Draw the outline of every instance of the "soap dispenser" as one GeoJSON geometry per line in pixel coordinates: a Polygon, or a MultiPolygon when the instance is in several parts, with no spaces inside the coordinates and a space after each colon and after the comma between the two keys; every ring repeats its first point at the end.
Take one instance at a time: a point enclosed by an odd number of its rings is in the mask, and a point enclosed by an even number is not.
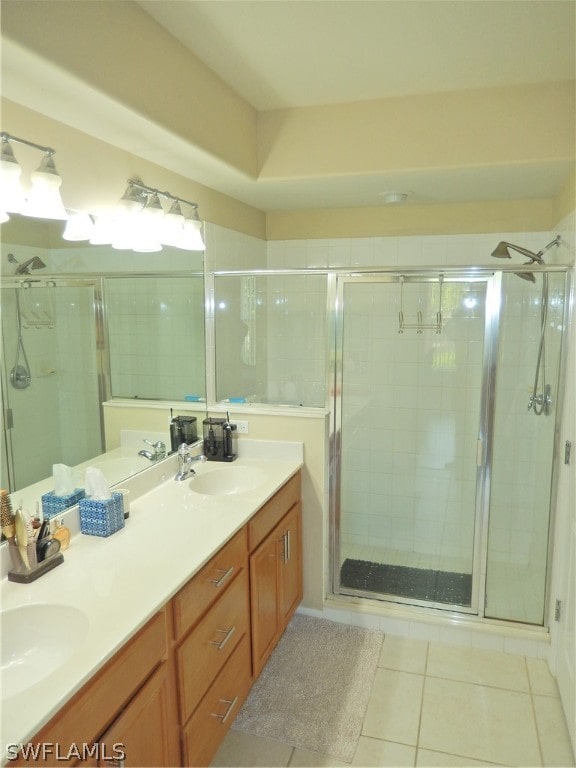
{"type": "Polygon", "coordinates": [[[60,542],[60,546],[62,551],[66,550],[70,544],[70,540],[71,536],[70,531],[67,527],[63,525],[63,520],[60,518],[56,520],[55,525],[56,526],[52,537],[60,542]]]}

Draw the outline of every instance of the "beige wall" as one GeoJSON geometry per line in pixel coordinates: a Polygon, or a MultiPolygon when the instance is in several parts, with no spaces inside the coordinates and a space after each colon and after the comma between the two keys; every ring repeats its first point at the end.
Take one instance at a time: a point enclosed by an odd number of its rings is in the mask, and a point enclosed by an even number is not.
{"type": "Polygon", "coordinates": [[[503,88],[491,88],[394,98],[329,106],[296,108],[260,113],[258,117],[260,178],[299,178],[414,170],[424,171],[465,167],[475,168],[570,159],[574,156],[574,84],[567,82],[503,88]],[[551,119],[534,120],[534,104],[540,115],[550,115],[551,119]]]}
{"type": "Polygon", "coordinates": [[[493,232],[541,231],[551,229],[555,217],[553,201],[544,199],[431,205],[382,206],[378,207],[301,210],[268,212],[266,218],[266,236],[268,240],[276,240],[416,235],[488,233],[493,232]]]}
{"type": "MultiPolygon", "coordinates": [[[[278,414],[258,414],[245,411],[237,413],[231,412],[231,418],[249,420],[249,439],[267,439],[302,442],[304,446],[303,497],[304,577],[304,592],[303,605],[309,609],[322,610],[324,601],[325,579],[328,566],[328,497],[327,456],[329,417],[321,412],[315,415],[301,416],[278,414]]],[[[120,446],[120,429],[168,433],[171,403],[162,403],[149,407],[130,404],[123,407],[118,403],[104,406],[106,446],[108,450],[120,446]]],[[[202,434],[202,421],[205,412],[190,411],[191,415],[196,415],[198,419],[198,434],[202,434]]],[[[184,412],[181,404],[176,404],[179,413],[184,412]]]]}
{"type": "MultiPolygon", "coordinates": [[[[97,213],[116,205],[125,190],[127,179],[138,177],[146,184],[199,204],[199,216],[204,220],[261,238],[265,238],[265,213],[160,166],[20,105],[5,99],[2,103],[2,130],[40,144],[50,146],[56,150],[55,161],[63,180],[61,191],[65,207],[97,213]]],[[[37,168],[41,157],[38,152],[23,145],[15,145],[15,153],[23,170],[22,181],[37,168]]]]}
{"type": "Polygon", "coordinates": [[[30,51],[64,72],[73,73],[84,85],[132,111],[137,117],[164,128],[245,174],[254,175],[256,171],[256,111],[135,3],[118,0],[114,2],[79,2],[75,0],[10,0],[2,3],[2,35],[9,41],[30,51]]]}

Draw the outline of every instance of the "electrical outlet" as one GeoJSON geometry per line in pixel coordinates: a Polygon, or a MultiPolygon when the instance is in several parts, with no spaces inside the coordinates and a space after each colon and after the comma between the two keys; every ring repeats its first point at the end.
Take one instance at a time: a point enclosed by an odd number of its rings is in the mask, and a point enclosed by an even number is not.
{"type": "Polygon", "coordinates": [[[237,429],[236,430],[238,434],[249,434],[249,425],[248,421],[231,420],[231,423],[236,425],[237,429]]]}

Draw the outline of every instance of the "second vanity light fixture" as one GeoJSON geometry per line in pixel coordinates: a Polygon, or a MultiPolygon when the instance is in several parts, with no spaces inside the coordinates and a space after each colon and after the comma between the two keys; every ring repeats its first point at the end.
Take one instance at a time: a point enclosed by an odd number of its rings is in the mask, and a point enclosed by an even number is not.
{"type": "Polygon", "coordinates": [[[61,178],[56,169],[53,157],[55,150],[15,136],[5,132],[0,132],[0,221],[7,221],[11,212],[38,218],[66,220],[68,216],[60,195],[61,178]],[[20,178],[22,170],[14,154],[12,142],[25,145],[45,153],[37,170],[31,174],[31,186],[27,193],[23,189],[20,178]]]}
{"type": "Polygon", "coordinates": [[[130,179],[126,190],[114,211],[107,215],[92,217],[82,212],[70,217],[63,238],[70,240],[88,240],[95,245],[111,244],[113,248],[131,250],[139,252],[160,252],[163,245],[173,246],[184,250],[197,251],[205,250],[201,231],[202,223],[197,212],[197,204],[175,196],[168,192],[149,187],[137,179],[130,179]],[[161,198],[168,201],[167,211],[162,205],[161,198]],[[182,205],[187,214],[182,213],[182,205]]]}

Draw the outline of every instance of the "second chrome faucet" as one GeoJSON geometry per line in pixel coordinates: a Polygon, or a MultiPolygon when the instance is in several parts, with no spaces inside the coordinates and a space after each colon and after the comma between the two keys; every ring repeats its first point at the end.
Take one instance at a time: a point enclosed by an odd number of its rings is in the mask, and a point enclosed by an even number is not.
{"type": "Polygon", "coordinates": [[[206,461],[206,457],[203,455],[192,456],[190,452],[190,446],[183,442],[178,449],[178,471],[175,477],[175,480],[182,481],[195,474],[193,464],[206,461]]]}

